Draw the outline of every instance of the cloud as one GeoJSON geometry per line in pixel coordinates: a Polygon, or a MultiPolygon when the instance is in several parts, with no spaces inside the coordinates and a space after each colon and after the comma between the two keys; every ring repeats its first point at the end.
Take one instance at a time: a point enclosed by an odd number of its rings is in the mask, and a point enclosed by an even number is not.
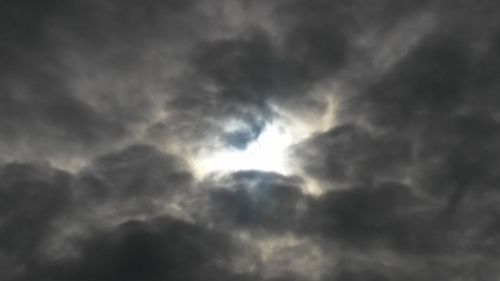
{"type": "Polygon", "coordinates": [[[54,169],[45,164],[23,164],[13,163],[1,167],[0,172],[0,245],[0,268],[5,279],[19,271],[23,271],[27,267],[44,251],[44,246],[48,239],[56,229],[55,221],[62,217],[67,210],[71,208],[72,196],[69,188],[71,177],[68,173],[54,169]]]}
{"type": "Polygon", "coordinates": [[[93,156],[103,153],[115,143],[121,143],[135,135],[136,127],[149,119],[153,113],[156,99],[153,88],[160,88],[161,80],[169,71],[160,61],[172,56],[174,45],[187,47],[189,28],[186,21],[196,25],[191,19],[196,1],[147,1],[139,5],[132,1],[123,2],[109,1],[75,1],[71,3],[56,1],[42,5],[33,1],[7,1],[2,4],[2,20],[0,31],[4,42],[0,49],[0,55],[5,64],[1,72],[2,101],[0,107],[0,120],[2,150],[7,160],[58,158],[77,153],[84,158],[93,150],[93,156]],[[158,60],[156,66],[151,65],[148,56],[154,56],[158,60]],[[155,49],[163,49],[165,53],[155,54],[155,49]],[[177,26],[183,26],[185,32],[178,32],[177,26]],[[32,142],[33,137],[39,141],[32,142]]]}
{"type": "Polygon", "coordinates": [[[294,152],[297,156],[298,161],[308,173],[319,179],[323,179],[329,188],[349,187],[364,184],[370,184],[378,180],[400,179],[406,175],[407,169],[411,162],[411,145],[408,140],[395,137],[376,136],[366,129],[352,124],[345,124],[318,135],[296,146],[294,152]]]}
{"type": "MultiPolygon", "coordinates": [[[[188,55],[188,66],[186,72],[175,84],[173,96],[168,98],[166,105],[167,117],[152,126],[152,131],[164,139],[172,135],[186,141],[198,140],[213,142],[210,137],[224,133],[224,120],[236,120],[243,123],[243,127],[251,127],[250,132],[240,132],[227,136],[224,142],[242,149],[253,139],[265,124],[273,121],[279,114],[275,108],[275,104],[289,104],[295,107],[311,107],[319,111],[324,111],[323,98],[307,94],[319,83],[330,75],[335,75],[344,64],[347,56],[347,40],[341,32],[331,25],[325,27],[321,24],[299,23],[289,30],[284,31],[285,39],[275,35],[263,27],[256,25],[244,28],[234,37],[210,38],[197,44],[188,55]],[[329,40],[320,40],[323,36],[329,40]]],[[[283,18],[280,11],[278,18],[283,18]]]]}
{"type": "Polygon", "coordinates": [[[441,222],[436,220],[436,208],[428,202],[412,194],[408,187],[395,183],[384,183],[374,187],[358,187],[340,191],[330,191],[323,194],[313,203],[308,217],[305,221],[305,231],[316,231],[335,241],[340,241],[346,246],[368,249],[372,247],[392,248],[398,251],[426,253],[439,250],[445,239],[440,237],[441,233],[436,230],[441,222]]]}
{"type": "Polygon", "coordinates": [[[200,227],[166,217],[161,217],[145,221],[128,221],[111,228],[92,233],[90,237],[76,242],[77,257],[53,261],[37,261],[22,278],[13,280],[34,280],[43,279],[64,280],[68,279],[77,280],[140,280],[198,280],[205,277],[216,278],[220,280],[245,280],[221,267],[230,256],[233,249],[230,239],[221,233],[204,229],[200,227]]]}
{"type": "Polygon", "coordinates": [[[176,202],[189,191],[192,185],[193,178],[188,166],[183,159],[175,155],[162,153],[153,147],[144,145],[133,145],[122,150],[99,157],[93,161],[75,176],[73,183],[74,191],[83,209],[79,211],[84,217],[88,217],[92,223],[97,216],[101,220],[121,221],[125,219],[154,215],[163,212],[171,204],[176,202]]]}
{"type": "Polygon", "coordinates": [[[166,278],[174,280],[196,280],[209,276],[223,280],[245,280],[243,275],[233,272],[230,267],[230,260],[233,253],[238,253],[238,248],[229,234],[177,219],[164,215],[167,209],[163,205],[172,200],[172,196],[188,191],[191,179],[180,159],[172,155],[165,155],[151,147],[138,145],[98,158],[81,172],[74,175],[52,168],[46,164],[9,164],[2,167],[0,177],[1,210],[0,217],[2,280],[36,280],[41,279],[64,280],[68,279],[79,280],[137,280],[157,280],[166,278]]]}
{"type": "MultiPolygon", "coordinates": [[[[117,152],[102,156],[97,158],[83,170],[79,174],[79,180],[82,184],[89,183],[88,189],[92,189],[96,193],[94,198],[88,198],[92,201],[107,198],[106,194],[113,198],[120,200],[142,196],[147,198],[170,192],[174,189],[182,189],[184,185],[189,186],[192,178],[187,165],[182,159],[176,156],[162,153],[153,147],[144,145],[134,145],[117,152]]],[[[79,188],[86,189],[84,186],[79,188]]],[[[92,196],[91,192],[88,196],[92,196]]]]}
{"type": "Polygon", "coordinates": [[[208,201],[205,205],[209,208],[200,214],[202,220],[207,220],[209,224],[224,228],[239,228],[250,231],[258,230],[271,231],[292,231],[299,225],[301,216],[307,206],[307,198],[301,191],[302,182],[296,178],[288,178],[278,174],[254,171],[246,171],[233,173],[201,184],[211,187],[208,196],[208,201]]]}
{"type": "Polygon", "coordinates": [[[389,0],[384,2],[304,0],[246,1],[167,0],[125,1],[55,1],[41,3],[34,1],[3,1],[0,10],[0,201],[0,279],[5,280],[304,280],[494,280],[498,275],[499,218],[498,191],[500,156],[499,94],[500,38],[499,4],[487,0],[474,2],[389,0]],[[291,173],[251,171],[199,171],[200,161],[227,150],[245,150],[271,124],[278,124],[290,134],[292,146],[284,148],[291,173]]]}

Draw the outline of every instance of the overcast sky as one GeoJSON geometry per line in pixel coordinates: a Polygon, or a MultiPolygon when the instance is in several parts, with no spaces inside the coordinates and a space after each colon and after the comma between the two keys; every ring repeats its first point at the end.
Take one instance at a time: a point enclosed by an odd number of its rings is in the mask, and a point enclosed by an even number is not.
{"type": "Polygon", "coordinates": [[[421,0],[140,0],[0,0],[0,281],[244,281],[361,281],[498,280],[500,269],[500,1],[421,0]]]}

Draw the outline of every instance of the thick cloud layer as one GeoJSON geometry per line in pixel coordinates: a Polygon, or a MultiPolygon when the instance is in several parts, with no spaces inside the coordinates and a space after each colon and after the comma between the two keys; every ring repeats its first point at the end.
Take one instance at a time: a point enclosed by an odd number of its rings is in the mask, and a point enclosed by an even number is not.
{"type": "MultiPolygon", "coordinates": [[[[500,4],[490,1],[352,1],[334,0],[214,1],[198,0],[12,1],[0,1],[0,281],[201,280],[309,280],[314,281],[403,280],[498,280],[500,256],[500,196],[498,188],[500,161],[500,4]],[[218,171],[200,164],[209,157],[252,151],[248,147],[260,147],[263,152],[266,145],[282,151],[290,167],[287,171],[250,165],[254,170],[235,170],[238,161],[254,161],[251,157],[226,160],[218,171]],[[261,143],[261,137],[275,124],[281,124],[270,144],[261,143]],[[279,147],[280,130],[289,132],[286,147],[279,147]]],[[[272,163],[276,154],[270,153],[255,163],[272,163]]]]}

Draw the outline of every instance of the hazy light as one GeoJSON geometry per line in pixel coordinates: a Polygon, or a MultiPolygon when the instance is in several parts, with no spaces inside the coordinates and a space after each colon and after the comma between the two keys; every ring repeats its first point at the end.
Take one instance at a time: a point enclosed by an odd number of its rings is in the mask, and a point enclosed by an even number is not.
{"type": "MultiPolygon", "coordinates": [[[[284,110],[276,106],[272,106],[275,117],[272,122],[268,123],[257,139],[242,150],[233,147],[225,146],[200,152],[191,158],[193,167],[196,175],[201,178],[214,172],[231,172],[243,170],[255,170],[279,173],[285,175],[300,175],[307,183],[307,192],[314,194],[319,194],[321,190],[319,184],[302,171],[300,165],[290,157],[293,145],[300,143],[314,134],[323,132],[331,128],[334,124],[333,116],[336,108],[336,103],[331,97],[325,100],[328,108],[322,112],[308,116],[284,110]]],[[[234,120],[230,120],[225,125],[228,131],[235,131],[245,127],[245,124],[234,120]]]]}
{"type": "Polygon", "coordinates": [[[293,143],[291,134],[283,126],[276,124],[268,124],[256,140],[250,143],[245,150],[241,150],[230,148],[216,152],[212,155],[200,160],[199,165],[203,173],[222,171],[255,170],[268,171],[284,174],[288,174],[289,172],[286,161],[287,148],[293,143]]]}

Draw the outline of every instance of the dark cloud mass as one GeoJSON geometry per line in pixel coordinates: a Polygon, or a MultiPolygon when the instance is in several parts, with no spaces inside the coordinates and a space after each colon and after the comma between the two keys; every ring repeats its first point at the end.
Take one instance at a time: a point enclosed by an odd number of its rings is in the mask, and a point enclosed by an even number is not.
{"type": "Polygon", "coordinates": [[[220,227],[234,227],[258,231],[262,230],[269,231],[285,231],[295,230],[300,222],[302,214],[307,206],[308,200],[302,193],[300,189],[301,183],[299,179],[284,177],[278,174],[257,172],[255,170],[235,173],[221,179],[216,179],[212,182],[203,184],[212,187],[209,196],[209,202],[205,204],[209,207],[209,212],[205,211],[199,216],[208,216],[203,219],[209,220],[220,227]]]}
{"type": "Polygon", "coordinates": [[[148,0],[4,1],[0,1],[0,281],[254,280],[355,281],[497,280],[500,273],[500,91],[500,4],[494,1],[410,1],[278,0],[266,1],[148,0]],[[284,157],[289,167],[275,167],[280,157],[284,157]]]}
{"type": "Polygon", "coordinates": [[[112,228],[93,233],[92,237],[80,242],[78,246],[80,250],[77,258],[45,264],[39,270],[39,274],[32,276],[33,280],[37,280],[39,277],[59,280],[195,280],[207,278],[221,280],[233,280],[238,278],[236,274],[233,275],[220,267],[230,258],[233,251],[231,241],[224,234],[204,229],[194,225],[164,217],[150,219],[146,221],[135,221],[131,220],[112,228]]]}

